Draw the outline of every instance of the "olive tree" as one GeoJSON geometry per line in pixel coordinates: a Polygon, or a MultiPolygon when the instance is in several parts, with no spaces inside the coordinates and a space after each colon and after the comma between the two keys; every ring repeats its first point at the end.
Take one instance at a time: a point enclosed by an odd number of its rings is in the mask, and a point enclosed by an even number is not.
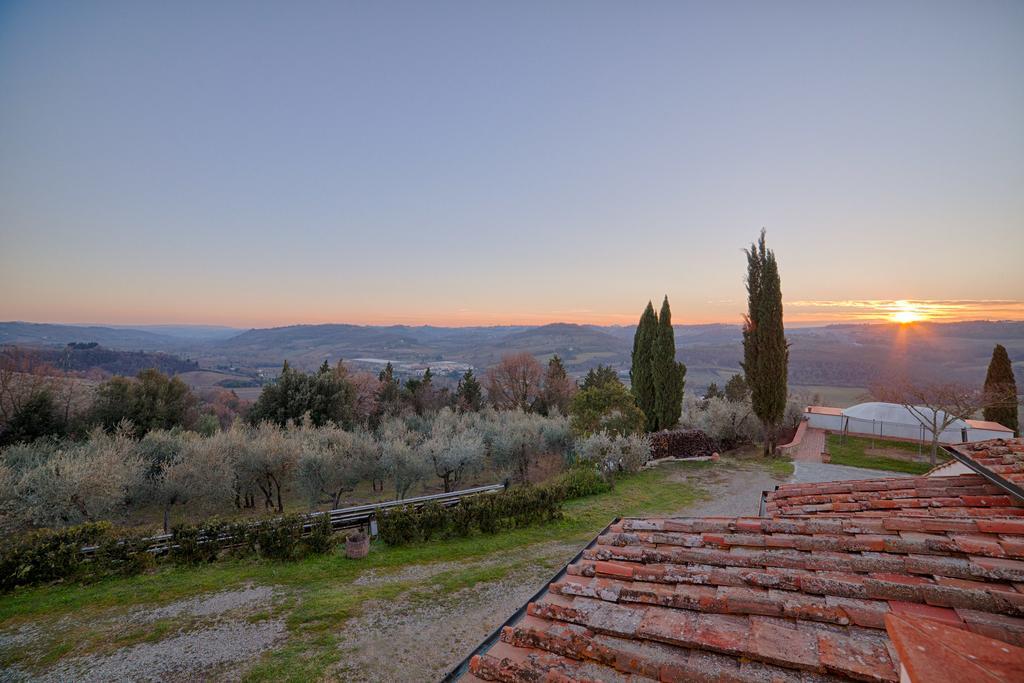
{"type": "Polygon", "coordinates": [[[580,439],[576,444],[576,455],[579,460],[592,463],[605,473],[620,472],[637,472],[650,460],[651,452],[650,438],[646,435],[631,434],[622,436],[600,431],[580,439]]]}
{"type": "Polygon", "coordinates": [[[297,478],[299,487],[313,506],[325,501],[330,503],[332,509],[338,508],[343,495],[354,490],[360,481],[371,478],[377,459],[378,445],[371,435],[363,431],[348,432],[332,425],[314,429],[305,428],[297,435],[299,442],[299,456],[297,468],[297,478]]]}
{"type": "Polygon", "coordinates": [[[751,406],[749,400],[733,401],[726,398],[716,397],[702,400],[687,395],[684,399],[681,426],[685,428],[701,430],[727,450],[743,444],[752,443],[762,436],[761,425],[751,406]]]}
{"type": "Polygon", "coordinates": [[[382,423],[380,430],[380,447],[381,457],[380,461],[383,477],[389,478],[394,482],[396,499],[404,499],[412,487],[423,480],[429,474],[429,464],[422,452],[423,435],[409,428],[401,418],[389,418],[382,423]]]}
{"type": "Polygon", "coordinates": [[[547,418],[518,410],[489,412],[486,423],[486,438],[489,451],[496,465],[507,472],[520,483],[528,483],[530,468],[537,457],[548,450],[549,442],[544,427],[547,418]]]}
{"type": "Polygon", "coordinates": [[[131,502],[132,492],[139,490],[144,474],[144,466],[140,457],[135,453],[132,440],[124,429],[119,429],[113,434],[107,434],[97,429],[83,442],[66,444],[43,463],[24,472],[18,481],[17,492],[28,522],[37,526],[65,526],[120,516],[131,502]]]}
{"type": "Polygon", "coordinates": [[[450,492],[466,474],[480,469],[483,463],[486,449],[483,437],[477,428],[471,413],[461,415],[454,412],[449,408],[444,408],[434,417],[429,435],[422,445],[422,452],[431,464],[435,475],[442,480],[445,492],[450,492]]]}
{"type": "Polygon", "coordinates": [[[181,439],[182,449],[172,459],[163,463],[154,488],[154,501],[161,505],[163,512],[163,526],[165,532],[169,530],[171,509],[176,505],[194,504],[216,510],[232,499],[234,492],[234,473],[231,461],[218,449],[216,440],[192,436],[181,439]]]}
{"type": "Polygon", "coordinates": [[[297,463],[296,445],[287,431],[270,422],[262,422],[251,433],[252,441],[250,447],[242,450],[239,473],[242,480],[255,486],[264,495],[264,504],[266,508],[276,508],[277,512],[283,513],[282,488],[293,472],[297,463]]]}

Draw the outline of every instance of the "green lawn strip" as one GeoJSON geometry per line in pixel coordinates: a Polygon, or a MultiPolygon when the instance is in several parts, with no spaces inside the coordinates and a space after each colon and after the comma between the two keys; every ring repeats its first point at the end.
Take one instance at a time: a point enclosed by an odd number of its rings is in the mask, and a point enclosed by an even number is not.
{"type": "MultiPolygon", "coordinates": [[[[845,436],[845,443],[842,435],[830,434],[827,438],[828,451],[833,464],[880,470],[919,474],[925,473],[933,467],[927,462],[913,461],[865,454],[866,449],[872,448],[872,441],[868,438],[845,436]]],[[[875,446],[903,450],[916,455],[919,448],[918,443],[883,440],[879,439],[874,442],[875,446]]],[[[943,462],[949,459],[940,450],[937,462],[943,462]]],[[[922,449],[923,453],[927,454],[929,446],[925,445],[922,449]]]]}
{"type": "Polygon", "coordinates": [[[768,461],[768,467],[769,471],[774,478],[785,480],[789,478],[794,473],[794,465],[791,459],[784,457],[774,457],[768,461]]]}
{"type": "Polygon", "coordinates": [[[524,563],[516,555],[531,545],[553,541],[585,543],[615,517],[674,512],[699,499],[704,492],[693,483],[670,480],[670,474],[703,470],[711,463],[674,463],[620,478],[612,491],[568,502],[562,519],[550,524],[462,538],[454,538],[401,547],[374,545],[370,555],[362,561],[348,560],[339,552],[292,562],[274,562],[249,559],[227,560],[197,567],[165,566],[152,574],[108,579],[92,584],[71,584],[28,588],[0,597],[0,629],[46,616],[54,619],[73,612],[83,622],[109,608],[150,607],[205,593],[236,588],[247,583],[291,587],[293,597],[278,610],[285,617],[289,631],[288,642],[263,657],[249,675],[250,680],[306,680],[322,674],[326,666],[337,659],[336,640],[330,633],[361,610],[362,604],[374,600],[390,600],[405,592],[435,584],[446,590],[455,590],[482,582],[499,580],[524,563]],[[450,561],[468,561],[501,553],[509,553],[508,563],[442,572],[426,580],[355,586],[352,581],[371,568],[384,576],[410,565],[450,561]]]}

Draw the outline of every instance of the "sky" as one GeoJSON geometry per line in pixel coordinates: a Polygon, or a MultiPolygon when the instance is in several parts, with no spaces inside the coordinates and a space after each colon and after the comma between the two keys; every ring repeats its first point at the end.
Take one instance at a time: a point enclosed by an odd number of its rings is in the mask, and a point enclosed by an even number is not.
{"type": "Polygon", "coordinates": [[[938,319],[1024,319],[1024,3],[1018,2],[428,2],[0,2],[0,320],[108,323],[193,323],[253,326],[330,322],[460,325],[551,322],[632,323],[649,299],[670,298],[674,322],[739,322],[745,309],[744,252],[763,226],[779,261],[788,324],[891,318],[901,312],[938,319]]]}

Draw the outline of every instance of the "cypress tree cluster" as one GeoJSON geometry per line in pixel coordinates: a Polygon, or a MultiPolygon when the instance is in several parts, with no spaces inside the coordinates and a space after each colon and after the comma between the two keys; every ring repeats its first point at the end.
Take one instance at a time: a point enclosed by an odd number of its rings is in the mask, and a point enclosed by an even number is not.
{"type": "Polygon", "coordinates": [[[997,422],[1013,430],[1015,434],[1019,434],[1019,423],[1017,389],[1012,363],[1004,346],[997,344],[994,348],[986,376],[984,387],[986,405],[983,410],[984,420],[997,422]]]}
{"type": "Polygon", "coordinates": [[[666,295],[659,315],[655,313],[652,303],[648,302],[639,322],[635,335],[630,375],[633,393],[637,403],[645,415],[647,432],[673,428],[680,419],[686,371],[685,365],[675,360],[676,350],[669,303],[666,295]]]}
{"type": "Polygon", "coordinates": [[[742,365],[750,394],[754,413],[762,423],[765,436],[764,451],[766,455],[774,451],[776,444],[776,429],[784,414],[787,396],[788,348],[784,332],[780,274],[774,252],[766,247],[766,234],[762,228],[759,240],[746,251],[748,270],[747,277],[748,307],[743,333],[744,359],[742,365]]]}
{"type": "Polygon", "coordinates": [[[634,337],[630,374],[631,388],[637,404],[646,416],[646,431],[656,431],[655,404],[655,395],[652,358],[652,351],[658,328],[657,316],[650,300],[640,318],[634,337]]]}

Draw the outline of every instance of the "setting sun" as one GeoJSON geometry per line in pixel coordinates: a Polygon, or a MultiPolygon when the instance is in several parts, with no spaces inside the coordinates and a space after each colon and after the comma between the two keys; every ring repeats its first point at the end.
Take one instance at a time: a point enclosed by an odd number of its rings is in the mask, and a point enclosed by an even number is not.
{"type": "Polygon", "coordinates": [[[890,314],[890,320],[897,323],[906,324],[921,321],[926,317],[921,309],[907,301],[903,300],[895,302],[894,308],[890,314]]]}

